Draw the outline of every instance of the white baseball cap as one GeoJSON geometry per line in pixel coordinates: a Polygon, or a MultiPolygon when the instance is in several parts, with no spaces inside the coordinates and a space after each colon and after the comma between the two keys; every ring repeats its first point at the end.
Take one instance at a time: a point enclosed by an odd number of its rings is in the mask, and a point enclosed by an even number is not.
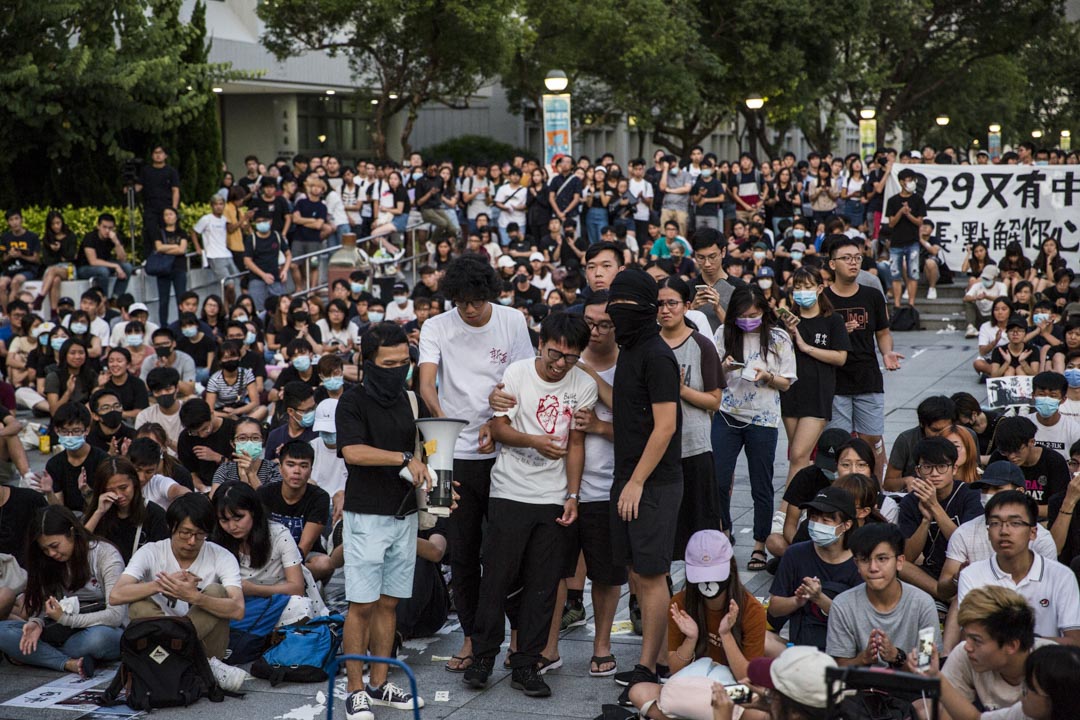
{"type": "Polygon", "coordinates": [[[794,646],[786,649],[776,658],[756,658],[749,663],[747,670],[748,681],[754,685],[778,691],[786,697],[810,708],[827,708],[828,688],[826,681],[826,668],[838,666],[832,657],[811,646],[794,646]]]}
{"type": "Polygon", "coordinates": [[[503,254],[498,257],[497,264],[498,268],[511,268],[515,267],[515,261],[513,257],[508,254],[503,254]]]}
{"type": "Polygon", "coordinates": [[[338,403],[338,399],[332,398],[327,398],[319,403],[315,411],[315,417],[313,428],[314,432],[336,432],[336,410],[338,403]]]}
{"type": "Polygon", "coordinates": [[[137,312],[145,312],[149,313],[148,307],[143,303],[139,302],[135,302],[129,306],[127,311],[129,315],[133,314],[137,312]]]}

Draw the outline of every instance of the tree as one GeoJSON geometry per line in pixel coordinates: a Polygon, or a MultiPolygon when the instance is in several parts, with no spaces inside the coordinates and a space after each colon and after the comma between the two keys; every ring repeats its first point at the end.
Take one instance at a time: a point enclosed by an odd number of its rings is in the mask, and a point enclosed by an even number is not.
{"type": "Polygon", "coordinates": [[[407,115],[399,137],[406,156],[411,150],[409,139],[421,107],[434,101],[459,108],[487,81],[503,71],[520,25],[514,14],[514,0],[489,0],[477,3],[461,0],[281,0],[260,3],[258,11],[267,28],[262,42],[279,60],[314,50],[347,57],[358,80],[367,86],[376,103],[372,125],[375,156],[386,159],[389,125],[393,116],[403,111],[407,115]]]}
{"type": "Polygon", "coordinates": [[[193,34],[190,27],[177,22],[181,0],[57,0],[53,2],[11,0],[0,20],[0,100],[0,171],[12,181],[0,185],[0,202],[11,205],[33,202],[92,203],[117,202],[121,160],[147,152],[148,137],[157,140],[190,121],[212,101],[211,82],[238,76],[225,67],[184,60],[183,54],[193,34]]]}

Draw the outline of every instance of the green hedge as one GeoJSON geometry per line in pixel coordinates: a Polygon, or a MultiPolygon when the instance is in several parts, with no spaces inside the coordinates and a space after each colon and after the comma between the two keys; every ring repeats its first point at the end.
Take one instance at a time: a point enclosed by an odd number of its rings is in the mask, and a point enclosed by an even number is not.
{"type": "MultiPolygon", "coordinates": [[[[121,237],[128,238],[129,232],[128,207],[79,207],[67,206],[58,208],[33,206],[21,208],[24,226],[40,236],[44,235],[46,217],[51,210],[59,210],[68,226],[79,239],[96,227],[98,216],[103,213],[111,213],[117,218],[117,232],[121,237]]],[[[190,229],[201,216],[210,212],[210,203],[181,204],[181,226],[190,229]]],[[[135,208],[135,231],[141,239],[142,219],[141,209],[135,208]]],[[[134,262],[142,262],[142,241],[137,241],[134,262]]],[[[129,243],[125,241],[124,246],[130,250],[129,243]]]]}
{"type": "Polygon", "coordinates": [[[471,135],[462,135],[425,148],[420,151],[425,160],[439,162],[447,158],[457,166],[468,163],[483,162],[490,163],[508,161],[515,155],[530,156],[530,152],[483,136],[471,135]]]}

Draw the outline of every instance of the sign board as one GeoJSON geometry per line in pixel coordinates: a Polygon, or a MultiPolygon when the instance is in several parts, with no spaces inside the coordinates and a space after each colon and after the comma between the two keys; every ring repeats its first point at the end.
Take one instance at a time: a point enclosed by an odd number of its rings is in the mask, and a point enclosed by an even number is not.
{"type": "Polygon", "coordinates": [[[550,168],[552,159],[557,154],[572,155],[572,142],[570,94],[543,94],[543,120],[545,165],[550,168]]]}

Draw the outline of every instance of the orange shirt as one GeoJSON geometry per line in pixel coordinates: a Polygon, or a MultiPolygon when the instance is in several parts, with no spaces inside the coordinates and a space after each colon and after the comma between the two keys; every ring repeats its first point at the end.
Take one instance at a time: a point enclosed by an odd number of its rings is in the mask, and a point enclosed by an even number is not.
{"type": "MultiPolygon", "coordinates": [[[[243,252],[243,235],[241,229],[237,229],[227,234],[227,248],[232,252],[243,252]]],[[[235,204],[231,202],[226,202],[224,212],[224,216],[228,224],[237,224],[239,221],[239,215],[238,210],[235,204]]]]}
{"type": "MultiPolygon", "coordinates": [[[[754,597],[746,591],[742,611],[738,619],[742,634],[741,649],[747,661],[764,656],[764,650],[766,627],[766,612],[764,606],[754,597]]],[[[729,666],[718,631],[720,622],[726,612],[720,611],[707,611],[707,626],[709,635],[707,656],[715,662],[729,666]]],[[[669,615],[668,626],[668,651],[673,651],[681,646],[686,637],[669,615]]],[[[685,611],[685,591],[675,594],[673,600],[680,609],[685,611]]]]}

